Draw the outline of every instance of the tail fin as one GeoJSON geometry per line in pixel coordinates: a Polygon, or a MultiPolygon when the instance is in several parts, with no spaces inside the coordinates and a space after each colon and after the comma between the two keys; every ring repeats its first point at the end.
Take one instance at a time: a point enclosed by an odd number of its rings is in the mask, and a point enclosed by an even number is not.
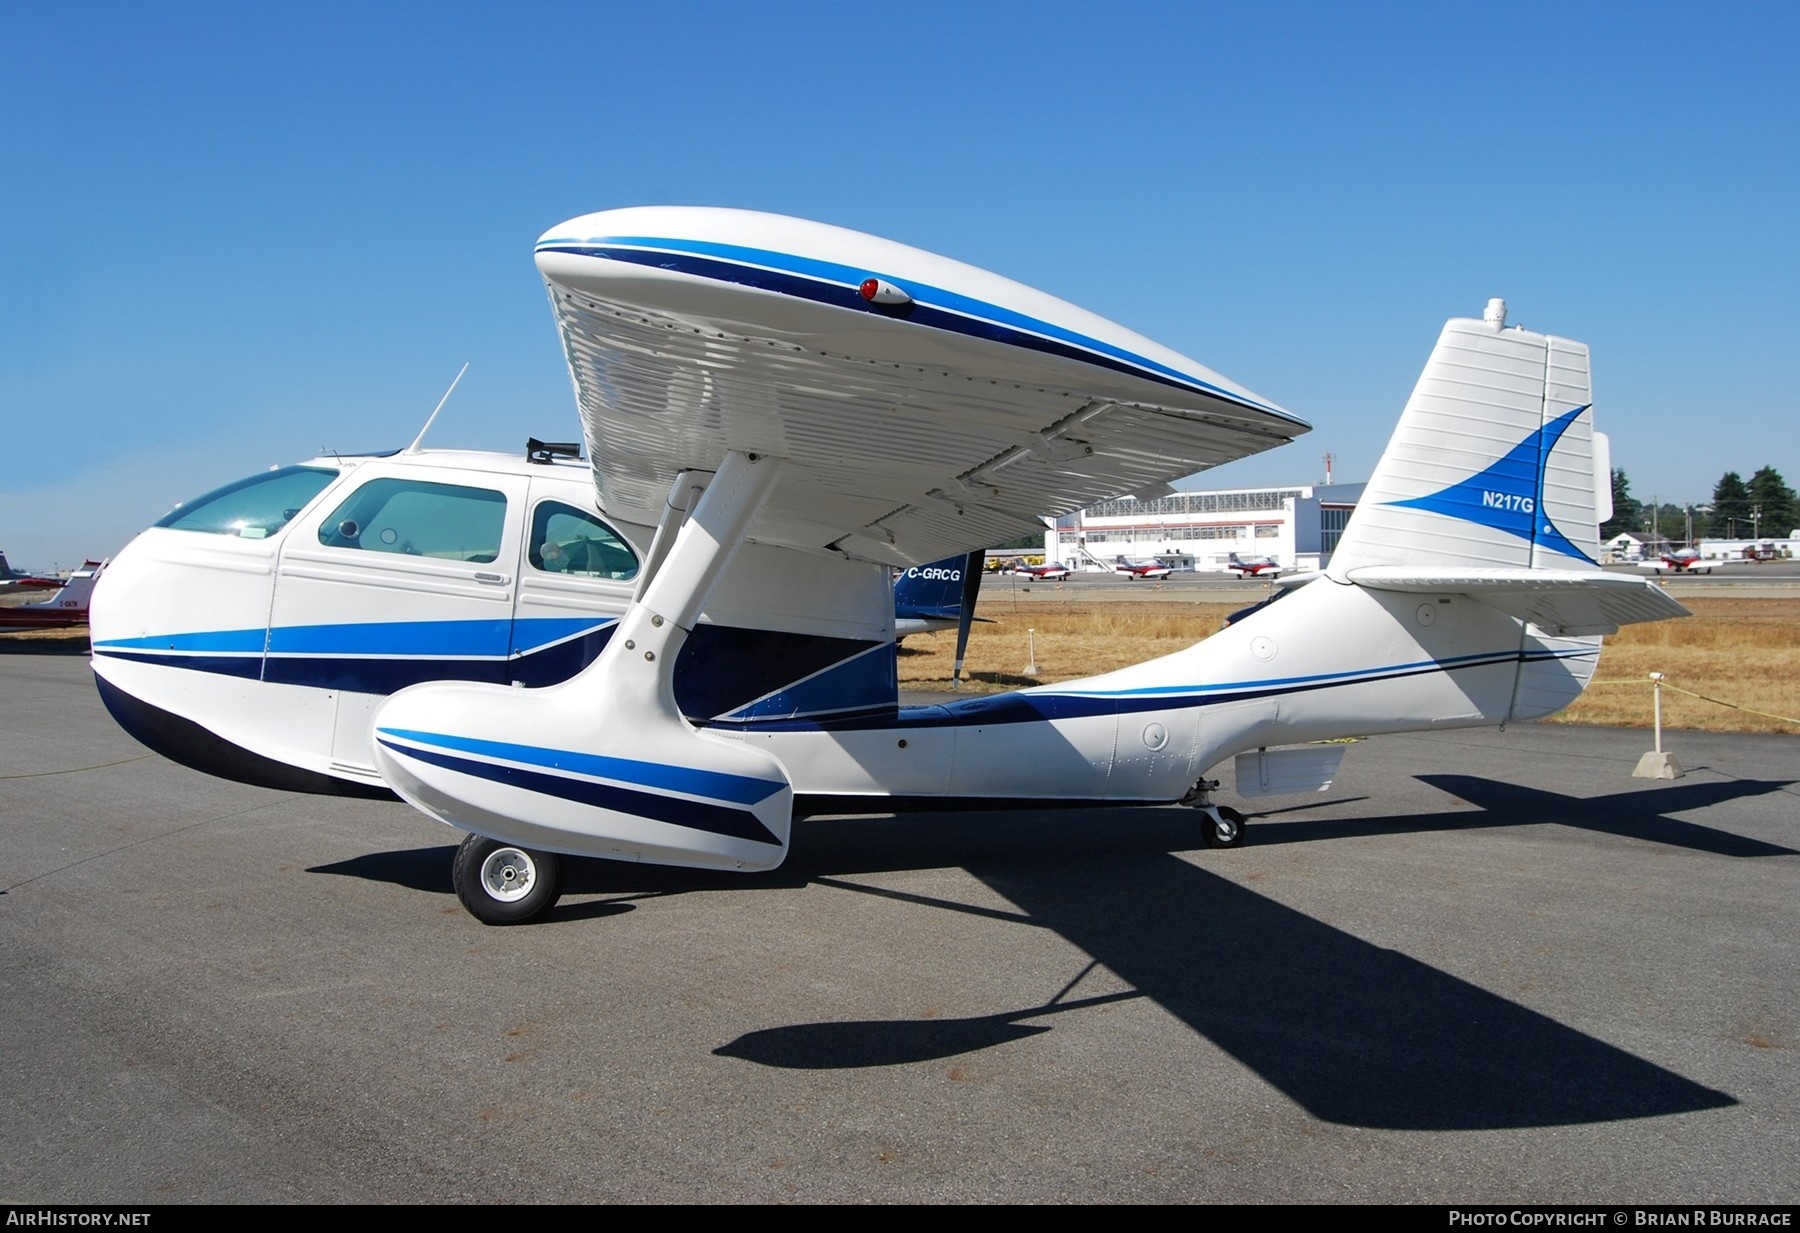
{"type": "Polygon", "coordinates": [[[1372,478],[1331,559],[1329,573],[1339,577],[1359,566],[1482,566],[1573,569],[1598,568],[1598,523],[1611,495],[1605,439],[1593,430],[1589,351],[1585,344],[1504,325],[1505,302],[1492,299],[1483,320],[1453,319],[1446,324],[1372,478]]]}
{"type": "Polygon", "coordinates": [[[100,575],[108,562],[87,559],[80,568],[73,572],[65,583],[48,604],[63,608],[78,607],[84,611],[89,607],[92,593],[100,575]]]}
{"type": "Polygon", "coordinates": [[[979,588],[979,572],[984,553],[971,553],[904,570],[894,585],[896,621],[916,623],[906,632],[915,632],[929,628],[951,628],[957,625],[966,608],[972,616],[975,594],[979,588]]]}
{"type": "Polygon", "coordinates": [[[958,632],[952,679],[953,688],[959,687],[968,639],[975,612],[985,552],[978,550],[961,557],[953,557],[904,571],[895,586],[895,627],[897,639],[910,633],[954,627],[958,632]]]}

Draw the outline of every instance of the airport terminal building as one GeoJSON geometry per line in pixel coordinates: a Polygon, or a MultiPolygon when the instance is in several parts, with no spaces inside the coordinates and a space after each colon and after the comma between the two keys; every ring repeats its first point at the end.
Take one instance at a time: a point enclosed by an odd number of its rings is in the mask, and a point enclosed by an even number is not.
{"type": "Polygon", "coordinates": [[[1078,568],[1110,569],[1118,558],[1160,558],[1180,569],[1223,572],[1233,552],[1243,559],[1273,557],[1285,571],[1321,568],[1329,559],[1365,484],[1337,484],[1276,488],[1181,492],[1144,499],[1123,497],[1105,501],[1057,520],[1045,536],[1045,559],[1078,568]]]}

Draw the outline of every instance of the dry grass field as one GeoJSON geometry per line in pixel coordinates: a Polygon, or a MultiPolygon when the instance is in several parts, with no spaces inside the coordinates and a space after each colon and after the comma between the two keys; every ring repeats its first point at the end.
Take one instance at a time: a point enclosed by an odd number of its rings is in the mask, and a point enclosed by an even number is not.
{"type": "MultiPolygon", "coordinates": [[[[1607,639],[1593,687],[1554,721],[1647,728],[1652,723],[1651,670],[1665,673],[1664,725],[1712,731],[1800,733],[1800,725],[1768,716],[1800,717],[1800,599],[1741,599],[1700,597],[1683,601],[1696,615],[1686,619],[1632,626],[1607,639]],[[1703,701],[1680,690],[1733,704],[1703,701]]],[[[970,636],[964,692],[984,692],[1071,680],[1180,650],[1219,628],[1226,615],[1241,605],[1183,605],[1118,601],[1036,605],[1022,610],[990,605],[991,624],[978,622],[970,636]],[[1036,671],[1025,672],[1035,653],[1036,671]]],[[[953,633],[909,638],[900,651],[899,672],[902,689],[948,690],[954,650],[953,633]]]]}

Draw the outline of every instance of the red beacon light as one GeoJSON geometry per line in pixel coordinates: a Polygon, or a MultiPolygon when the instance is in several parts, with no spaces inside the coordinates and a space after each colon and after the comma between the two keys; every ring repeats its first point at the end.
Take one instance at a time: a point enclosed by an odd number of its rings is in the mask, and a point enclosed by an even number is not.
{"type": "Polygon", "coordinates": [[[884,280],[872,277],[864,280],[860,285],[859,293],[863,299],[873,304],[884,306],[906,305],[912,303],[912,297],[903,290],[884,280]]]}

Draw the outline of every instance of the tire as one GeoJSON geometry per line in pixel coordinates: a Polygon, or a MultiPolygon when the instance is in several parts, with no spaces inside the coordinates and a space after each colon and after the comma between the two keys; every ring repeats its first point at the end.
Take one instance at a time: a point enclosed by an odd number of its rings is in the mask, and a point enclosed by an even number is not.
{"type": "Polygon", "coordinates": [[[560,871],[556,856],[472,834],[460,845],[453,862],[452,876],[458,899],[472,915],[486,925],[512,925],[530,922],[554,905],[560,895],[560,871]]]}
{"type": "Polygon", "coordinates": [[[1209,815],[1205,823],[1205,845],[1212,848],[1237,848],[1244,843],[1247,830],[1247,820],[1241,812],[1227,806],[1219,806],[1220,821],[1215,823],[1209,815]]]}

